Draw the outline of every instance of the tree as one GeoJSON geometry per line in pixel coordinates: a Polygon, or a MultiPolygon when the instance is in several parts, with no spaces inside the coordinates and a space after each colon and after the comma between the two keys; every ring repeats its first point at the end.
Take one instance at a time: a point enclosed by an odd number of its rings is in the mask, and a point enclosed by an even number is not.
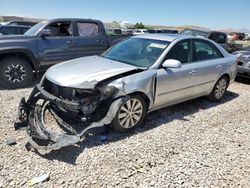
{"type": "Polygon", "coordinates": [[[143,23],[139,22],[141,23],[137,23],[134,25],[134,29],[145,29],[146,28],[143,23]]]}

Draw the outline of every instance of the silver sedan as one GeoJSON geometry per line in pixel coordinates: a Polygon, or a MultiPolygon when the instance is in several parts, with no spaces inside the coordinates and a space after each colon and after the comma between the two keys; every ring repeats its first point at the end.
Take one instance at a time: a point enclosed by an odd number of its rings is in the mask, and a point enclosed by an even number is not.
{"type": "Polygon", "coordinates": [[[109,125],[116,130],[121,131],[128,131],[140,125],[143,121],[147,113],[164,107],[199,97],[204,96],[213,101],[217,101],[221,100],[229,84],[233,82],[237,73],[236,57],[227,53],[223,48],[214,42],[205,38],[174,35],[153,34],[133,37],[123,41],[118,44],[99,56],[91,56],[77,59],[53,66],[46,73],[38,86],[36,86],[27,101],[23,98],[20,103],[19,114],[20,120],[28,125],[29,129],[28,133],[31,144],[37,148],[52,148],[66,146],[80,141],[82,137],[89,129],[106,125],[109,125]],[[59,133],[51,131],[44,117],[47,111],[52,114],[58,124],[67,133],[59,133]],[[47,144],[41,146],[45,139],[47,144]],[[71,123],[76,121],[79,123],[71,123]]]}

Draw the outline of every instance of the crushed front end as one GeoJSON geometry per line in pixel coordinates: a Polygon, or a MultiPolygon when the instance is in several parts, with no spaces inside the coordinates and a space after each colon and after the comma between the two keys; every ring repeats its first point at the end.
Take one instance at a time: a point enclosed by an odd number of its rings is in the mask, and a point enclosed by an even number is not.
{"type": "Polygon", "coordinates": [[[117,97],[118,89],[112,86],[97,86],[92,89],[78,89],[60,86],[44,78],[41,83],[36,86],[31,93],[28,99],[22,98],[19,105],[18,113],[18,117],[21,122],[22,123],[28,126],[27,131],[29,142],[35,149],[50,149],[63,147],[75,144],[80,141],[89,129],[101,127],[110,123],[114,118],[119,107],[123,101],[123,97],[117,97]]]}

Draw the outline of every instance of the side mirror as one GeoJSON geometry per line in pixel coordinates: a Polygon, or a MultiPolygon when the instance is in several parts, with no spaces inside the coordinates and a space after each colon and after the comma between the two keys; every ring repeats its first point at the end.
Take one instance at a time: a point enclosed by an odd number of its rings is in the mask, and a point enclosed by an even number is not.
{"type": "Polygon", "coordinates": [[[40,36],[42,37],[40,38],[45,38],[49,36],[51,36],[51,31],[47,29],[43,29],[41,32],[40,36]]]}
{"type": "Polygon", "coordinates": [[[181,62],[177,60],[171,59],[169,59],[165,61],[162,65],[162,67],[167,68],[180,68],[181,66],[181,62]]]}

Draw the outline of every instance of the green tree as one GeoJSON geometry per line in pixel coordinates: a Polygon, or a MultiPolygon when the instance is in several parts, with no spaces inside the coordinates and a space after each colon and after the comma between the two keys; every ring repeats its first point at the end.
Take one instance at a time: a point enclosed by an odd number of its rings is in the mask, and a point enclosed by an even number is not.
{"type": "Polygon", "coordinates": [[[139,22],[141,23],[137,23],[134,25],[134,29],[145,29],[146,28],[143,23],[139,22]]]}

